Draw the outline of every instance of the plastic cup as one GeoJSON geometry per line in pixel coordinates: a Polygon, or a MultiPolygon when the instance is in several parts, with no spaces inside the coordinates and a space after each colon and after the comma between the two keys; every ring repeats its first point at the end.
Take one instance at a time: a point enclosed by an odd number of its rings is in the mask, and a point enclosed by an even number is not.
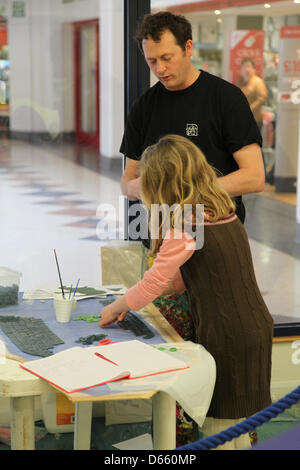
{"type": "Polygon", "coordinates": [[[19,300],[19,289],[20,279],[22,275],[21,273],[17,272],[5,267],[0,267],[0,308],[8,306],[17,304],[19,300]]]}
{"type": "Polygon", "coordinates": [[[72,312],[76,307],[77,301],[76,299],[68,299],[67,297],[63,298],[62,294],[55,294],[54,297],[54,305],[56,316],[56,321],[62,323],[66,323],[70,321],[72,312]]]}

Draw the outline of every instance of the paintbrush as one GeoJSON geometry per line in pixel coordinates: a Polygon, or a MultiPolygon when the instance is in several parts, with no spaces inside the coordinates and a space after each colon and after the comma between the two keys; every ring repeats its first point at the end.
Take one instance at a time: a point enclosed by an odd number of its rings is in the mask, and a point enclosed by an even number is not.
{"type": "Polygon", "coordinates": [[[58,272],[59,276],[59,278],[61,286],[63,298],[65,299],[64,290],[62,281],[60,271],[57,257],[55,248],[54,251],[56,262],[58,272]]]}

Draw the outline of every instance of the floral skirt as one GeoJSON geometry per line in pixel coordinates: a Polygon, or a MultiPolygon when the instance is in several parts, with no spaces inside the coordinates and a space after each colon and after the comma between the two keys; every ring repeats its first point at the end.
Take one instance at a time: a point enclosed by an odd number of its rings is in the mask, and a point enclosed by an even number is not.
{"type": "MultiPolygon", "coordinates": [[[[176,295],[178,294],[172,294],[165,297],[161,297],[153,301],[153,303],[174,329],[184,340],[193,340],[193,331],[190,318],[186,294],[176,295]]],[[[176,447],[195,442],[199,439],[198,425],[189,416],[177,402],[176,407],[176,447]]]]}
{"type": "MultiPolygon", "coordinates": [[[[153,303],[167,320],[175,330],[184,340],[188,340],[193,341],[194,336],[192,324],[191,319],[189,312],[189,308],[188,301],[187,297],[185,293],[181,294],[174,293],[169,295],[155,299],[153,303]]],[[[150,257],[145,250],[144,255],[145,259],[143,263],[144,268],[142,274],[143,275],[145,271],[151,267],[154,261],[154,257],[150,257]]]]}
{"type": "Polygon", "coordinates": [[[158,308],[160,312],[167,320],[170,324],[175,330],[184,340],[189,341],[187,340],[193,341],[194,336],[193,331],[189,310],[187,298],[186,294],[172,294],[167,296],[158,298],[152,302],[158,308]]]}
{"type": "MultiPolygon", "coordinates": [[[[194,332],[191,319],[189,312],[189,308],[187,296],[185,293],[181,294],[174,293],[166,296],[157,298],[152,302],[183,340],[188,341],[194,341],[194,332]]],[[[185,412],[181,406],[177,403],[176,406],[176,447],[195,442],[199,439],[199,433],[198,426],[189,415],[185,412]]],[[[143,264],[144,268],[142,274],[153,265],[154,257],[150,257],[145,251],[143,264]]],[[[257,436],[256,429],[249,433],[251,445],[257,444],[257,436]]]]}
{"type": "MultiPolygon", "coordinates": [[[[186,294],[174,294],[176,293],[155,299],[153,303],[174,329],[183,339],[193,341],[193,330],[189,310],[188,302],[186,294]]],[[[177,402],[176,407],[176,447],[195,442],[199,439],[198,425],[189,416],[177,402]]],[[[154,258],[149,256],[145,253],[144,268],[144,272],[152,266],[154,258]]]]}

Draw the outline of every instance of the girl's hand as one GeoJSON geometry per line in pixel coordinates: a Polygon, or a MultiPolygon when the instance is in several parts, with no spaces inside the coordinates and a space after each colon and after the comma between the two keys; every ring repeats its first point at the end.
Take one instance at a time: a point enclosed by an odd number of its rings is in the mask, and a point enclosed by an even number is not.
{"type": "Polygon", "coordinates": [[[104,307],[101,312],[101,319],[98,325],[101,327],[105,327],[110,325],[116,322],[117,321],[122,321],[125,317],[127,313],[127,310],[126,312],[118,313],[114,313],[110,305],[104,307]]]}

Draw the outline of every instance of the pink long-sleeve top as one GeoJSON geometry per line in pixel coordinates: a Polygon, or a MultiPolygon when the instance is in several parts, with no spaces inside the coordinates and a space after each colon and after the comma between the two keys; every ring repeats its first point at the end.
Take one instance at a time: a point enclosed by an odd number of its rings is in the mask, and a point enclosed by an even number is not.
{"type": "MultiPolygon", "coordinates": [[[[164,289],[172,282],[173,288],[177,293],[183,293],[186,289],[181,275],[180,268],[194,253],[196,246],[196,242],[190,234],[185,232],[180,232],[172,230],[168,232],[153,263],[152,267],[146,271],[142,280],[127,290],[125,298],[130,309],[136,311],[141,309],[163,294],[164,289]]],[[[231,213],[223,219],[212,224],[208,222],[209,217],[206,213],[204,218],[208,221],[203,224],[217,225],[230,222],[236,219],[236,215],[231,213]]]]}
{"type": "Polygon", "coordinates": [[[195,242],[191,235],[187,233],[180,233],[181,238],[177,238],[173,231],[168,233],[163,242],[151,268],[145,272],[143,279],[126,291],[126,300],[129,307],[135,311],[139,310],[147,305],[162,294],[171,281],[175,292],[182,293],[185,289],[179,268],[193,255],[195,248],[195,242]]]}

